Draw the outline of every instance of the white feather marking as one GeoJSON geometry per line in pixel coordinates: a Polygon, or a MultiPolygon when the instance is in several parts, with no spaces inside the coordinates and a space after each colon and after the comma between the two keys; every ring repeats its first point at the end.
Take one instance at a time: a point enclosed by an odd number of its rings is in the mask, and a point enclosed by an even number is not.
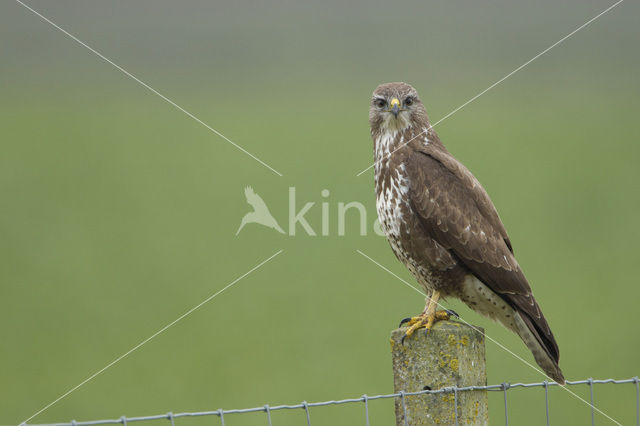
{"type": "Polygon", "coordinates": [[[512,331],[517,332],[515,320],[515,311],[499,296],[473,275],[468,275],[464,280],[460,292],[460,299],[472,309],[500,323],[512,331]]]}
{"type": "MultiPolygon", "coordinates": [[[[409,188],[409,183],[407,179],[405,165],[401,164],[394,172],[390,173],[390,183],[388,187],[383,190],[376,200],[376,206],[382,229],[387,236],[393,235],[397,238],[400,234],[401,226],[404,222],[402,205],[407,203],[407,195],[409,188]]],[[[384,132],[376,141],[376,161],[377,176],[381,167],[388,167],[388,155],[394,147],[395,138],[397,137],[397,132],[384,132]]],[[[402,144],[404,140],[402,135],[397,143],[402,144]]]]}

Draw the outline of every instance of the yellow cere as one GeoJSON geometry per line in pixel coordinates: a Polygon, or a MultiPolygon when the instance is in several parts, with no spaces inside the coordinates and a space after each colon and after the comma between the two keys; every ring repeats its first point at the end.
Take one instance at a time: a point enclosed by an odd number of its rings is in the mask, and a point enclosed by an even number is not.
{"type": "Polygon", "coordinates": [[[393,108],[395,106],[400,106],[400,102],[397,98],[393,98],[390,103],[390,107],[393,108]]]}

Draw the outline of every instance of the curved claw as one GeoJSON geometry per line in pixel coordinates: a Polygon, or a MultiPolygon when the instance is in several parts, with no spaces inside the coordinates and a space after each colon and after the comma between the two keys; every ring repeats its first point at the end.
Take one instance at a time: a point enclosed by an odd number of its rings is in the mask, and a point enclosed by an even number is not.
{"type": "Polygon", "coordinates": [[[411,319],[411,317],[407,317],[403,319],[402,319],[398,327],[399,328],[405,323],[409,322],[411,319]]]}
{"type": "Polygon", "coordinates": [[[460,318],[459,314],[453,310],[449,309],[446,310],[446,311],[449,315],[454,316],[457,318],[460,318]]]}
{"type": "Polygon", "coordinates": [[[404,345],[405,338],[407,337],[406,333],[405,336],[404,334],[401,340],[401,344],[404,345]]]}

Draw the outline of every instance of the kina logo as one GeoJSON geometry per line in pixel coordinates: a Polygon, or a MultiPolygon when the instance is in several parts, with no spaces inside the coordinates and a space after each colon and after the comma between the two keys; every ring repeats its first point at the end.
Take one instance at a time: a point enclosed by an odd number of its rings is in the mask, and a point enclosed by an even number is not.
{"type": "Polygon", "coordinates": [[[379,222],[375,213],[373,223],[368,222],[366,209],[364,204],[358,201],[344,202],[337,202],[335,209],[329,199],[330,191],[324,188],[320,193],[321,198],[320,202],[312,201],[299,205],[295,187],[289,187],[288,196],[288,222],[284,225],[288,227],[288,232],[284,230],[270,211],[262,197],[256,193],[252,186],[247,186],[244,190],[246,201],[253,209],[242,217],[236,236],[249,224],[258,224],[289,236],[295,236],[300,228],[309,236],[325,236],[336,235],[341,237],[346,235],[347,222],[352,226],[358,227],[351,232],[357,233],[361,236],[366,236],[371,229],[378,237],[383,235],[379,222]],[[305,215],[313,211],[314,206],[320,207],[320,224],[311,224],[305,215]],[[337,213],[336,217],[332,212],[337,213]]]}
{"type": "Polygon", "coordinates": [[[236,233],[237,236],[246,224],[255,223],[274,229],[283,234],[285,233],[271,213],[263,199],[254,191],[252,187],[248,186],[244,191],[247,202],[254,210],[246,214],[245,214],[241,221],[241,223],[236,233]]]}

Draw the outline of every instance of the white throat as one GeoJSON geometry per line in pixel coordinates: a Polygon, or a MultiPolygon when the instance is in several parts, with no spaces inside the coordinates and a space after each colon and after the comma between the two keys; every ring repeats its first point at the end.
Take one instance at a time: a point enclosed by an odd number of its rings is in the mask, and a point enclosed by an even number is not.
{"type": "Polygon", "coordinates": [[[406,111],[401,111],[396,118],[391,113],[385,113],[383,116],[383,120],[381,124],[381,130],[384,132],[389,132],[387,131],[395,132],[404,130],[410,127],[409,115],[411,115],[406,111]]]}

